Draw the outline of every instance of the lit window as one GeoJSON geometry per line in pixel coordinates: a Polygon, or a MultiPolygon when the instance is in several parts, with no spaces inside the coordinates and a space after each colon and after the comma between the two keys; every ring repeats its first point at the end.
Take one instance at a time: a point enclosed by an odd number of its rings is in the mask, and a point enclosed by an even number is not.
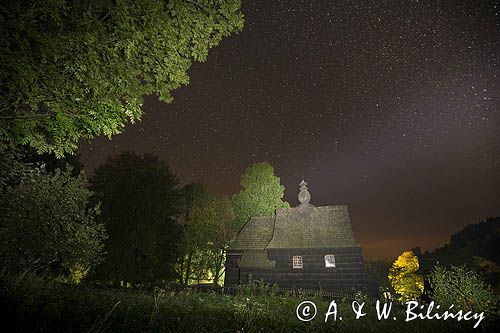
{"type": "Polygon", "coordinates": [[[335,256],[332,254],[327,254],[329,255],[325,255],[325,267],[336,267],[335,262],[335,256]]]}
{"type": "Polygon", "coordinates": [[[303,268],[303,265],[302,256],[293,256],[293,267],[294,269],[299,268],[303,268]]]}

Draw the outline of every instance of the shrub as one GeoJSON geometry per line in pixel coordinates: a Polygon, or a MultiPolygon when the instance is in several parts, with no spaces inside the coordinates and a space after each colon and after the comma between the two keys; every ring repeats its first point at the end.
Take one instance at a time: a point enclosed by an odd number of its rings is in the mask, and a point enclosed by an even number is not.
{"type": "Polygon", "coordinates": [[[71,170],[62,171],[57,169],[53,174],[46,172],[43,168],[30,175],[21,177],[18,183],[3,187],[0,199],[0,258],[9,271],[22,271],[28,269],[36,269],[55,276],[73,274],[70,278],[78,282],[89,269],[101,261],[103,256],[103,242],[106,237],[103,225],[96,222],[95,217],[98,213],[98,206],[93,206],[89,204],[90,191],[85,188],[83,174],[76,177],[71,177],[71,170]]]}
{"type": "Polygon", "coordinates": [[[454,304],[456,308],[466,311],[472,311],[479,312],[483,311],[487,312],[493,309],[495,297],[490,286],[483,281],[478,274],[473,271],[469,270],[464,267],[458,267],[452,266],[448,269],[438,265],[431,274],[432,297],[439,305],[448,307],[454,304]]]}

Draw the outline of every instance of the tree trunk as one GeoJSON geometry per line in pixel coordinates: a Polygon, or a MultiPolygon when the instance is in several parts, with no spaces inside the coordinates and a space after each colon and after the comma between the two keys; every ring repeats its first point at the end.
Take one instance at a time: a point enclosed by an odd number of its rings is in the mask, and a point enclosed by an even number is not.
{"type": "Polygon", "coordinates": [[[178,275],[179,281],[180,285],[181,284],[183,283],[184,271],[184,256],[182,256],[180,260],[181,260],[180,264],[179,277],[178,275]]]}
{"type": "Polygon", "coordinates": [[[216,260],[214,270],[214,277],[213,281],[214,285],[217,285],[221,274],[222,268],[222,263],[224,256],[224,248],[222,248],[216,257],[216,260]]]}
{"type": "Polygon", "coordinates": [[[190,274],[191,266],[192,256],[192,252],[189,252],[186,264],[185,281],[186,282],[184,282],[186,286],[188,285],[190,274]]]}

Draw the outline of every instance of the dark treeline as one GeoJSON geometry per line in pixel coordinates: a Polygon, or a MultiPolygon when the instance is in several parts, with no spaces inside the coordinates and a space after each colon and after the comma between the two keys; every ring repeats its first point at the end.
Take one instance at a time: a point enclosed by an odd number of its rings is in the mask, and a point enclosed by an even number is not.
{"type": "Polygon", "coordinates": [[[500,217],[490,217],[484,221],[477,223],[468,225],[461,230],[455,233],[451,236],[450,243],[442,247],[437,249],[431,253],[439,258],[441,261],[452,264],[458,264],[475,256],[482,257],[500,265],[500,252],[497,250],[500,243],[500,217]]]}
{"type": "MultiPolygon", "coordinates": [[[[231,198],[214,194],[201,184],[192,183],[181,186],[181,182],[164,161],[152,154],[138,155],[132,152],[124,152],[108,159],[86,178],[75,157],[52,161],[50,156],[38,156],[28,149],[0,149],[0,280],[5,287],[0,288],[0,312],[8,315],[8,325],[39,331],[53,331],[63,327],[78,327],[77,332],[93,328],[113,327],[112,331],[160,331],[168,327],[206,327],[208,321],[216,327],[253,327],[254,320],[246,324],[250,309],[255,309],[254,318],[290,318],[290,307],[273,312],[285,302],[297,303],[298,299],[276,294],[273,286],[244,286],[232,297],[192,293],[205,288],[183,288],[195,284],[222,284],[224,276],[225,251],[230,241],[250,216],[269,215],[277,208],[289,205],[282,200],[284,189],[269,162],[257,163],[247,168],[241,178],[241,190],[231,198]],[[129,290],[153,286],[153,290],[129,290]],[[119,288],[101,288],[94,285],[113,286],[119,288]]],[[[488,319],[484,326],[493,327],[497,322],[498,298],[489,286],[498,286],[498,267],[495,246],[498,242],[499,218],[495,218],[469,226],[453,235],[450,244],[431,253],[422,254],[418,248],[403,253],[393,264],[381,262],[367,263],[368,269],[378,282],[378,298],[387,298],[401,302],[410,299],[434,301],[446,308],[452,304],[464,311],[484,311],[488,319]]],[[[359,302],[368,301],[367,295],[360,291],[353,296],[359,302]]],[[[373,318],[370,323],[377,326],[381,321],[373,318]]]]}
{"type": "Polygon", "coordinates": [[[452,235],[449,243],[433,251],[424,253],[421,258],[424,264],[424,268],[429,269],[434,265],[438,263],[445,266],[466,266],[482,275],[487,282],[494,287],[497,292],[500,291],[500,252],[498,251],[500,242],[500,217],[491,217],[478,223],[470,224],[452,235]]]}
{"type": "MultiPolygon", "coordinates": [[[[438,265],[448,268],[453,267],[464,267],[478,274],[484,281],[490,285],[497,294],[500,292],[500,253],[498,250],[498,244],[500,244],[500,217],[490,217],[483,221],[470,224],[451,235],[449,243],[432,251],[427,251],[423,253],[418,246],[410,250],[418,257],[419,263],[418,273],[428,278],[438,265]]],[[[377,260],[366,262],[366,266],[370,279],[370,288],[373,290],[392,291],[388,277],[388,273],[392,264],[392,260],[377,260]]],[[[430,281],[426,280],[426,284],[430,281]]]]}
{"type": "Polygon", "coordinates": [[[0,256],[5,271],[17,273],[27,270],[65,282],[78,283],[85,280],[107,285],[124,286],[205,283],[219,284],[223,282],[226,248],[233,237],[250,216],[272,213],[276,207],[287,205],[282,200],[284,190],[269,163],[258,163],[248,168],[242,178],[242,190],[231,198],[214,194],[201,184],[191,183],[183,186],[164,161],[151,154],[140,156],[132,152],[124,152],[108,159],[87,178],[77,157],[73,156],[57,159],[50,155],[38,155],[30,148],[2,149],[0,157],[1,205],[1,232],[0,256]],[[276,187],[276,191],[269,191],[269,186],[276,187]]]}

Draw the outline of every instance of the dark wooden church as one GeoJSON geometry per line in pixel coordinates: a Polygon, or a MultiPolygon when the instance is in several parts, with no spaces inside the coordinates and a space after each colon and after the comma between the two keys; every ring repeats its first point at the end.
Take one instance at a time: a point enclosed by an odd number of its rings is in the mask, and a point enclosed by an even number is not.
{"type": "Polygon", "coordinates": [[[225,286],[245,284],[258,280],[284,288],[321,289],[327,291],[342,291],[365,290],[367,277],[364,267],[362,248],[354,240],[347,207],[343,205],[315,207],[309,203],[311,197],[306,186],[307,182],[301,181],[299,196],[300,206],[276,210],[274,216],[253,217],[244,225],[230,245],[227,251],[225,281],[225,286]]]}

